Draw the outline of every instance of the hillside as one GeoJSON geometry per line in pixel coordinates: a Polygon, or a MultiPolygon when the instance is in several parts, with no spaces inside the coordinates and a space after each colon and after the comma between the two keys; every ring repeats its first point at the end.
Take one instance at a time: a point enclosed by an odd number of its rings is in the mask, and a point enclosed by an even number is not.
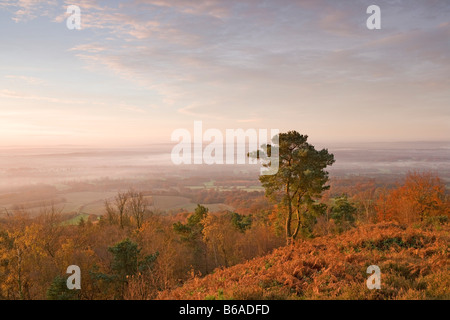
{"type": "Polygon", "coordinates": [[[390,223],[372,225],[364,225],[338,236],[327,236],[309,240],[301,241],[290,247],[283,247],[265,256],[225,269],[219,269],[203,278],[196,277],[188,281],[182,286],[171,291],[164,291],[159,295],[158,299],[450,299],[450,281],[449,258],[450,228],[449,224],[428,230],[406,227],[390,223]],[[368,290],[366,284],[367,275],[366,270],[369,265],[378,265],[381,270],[381,290],[368,290]]]}

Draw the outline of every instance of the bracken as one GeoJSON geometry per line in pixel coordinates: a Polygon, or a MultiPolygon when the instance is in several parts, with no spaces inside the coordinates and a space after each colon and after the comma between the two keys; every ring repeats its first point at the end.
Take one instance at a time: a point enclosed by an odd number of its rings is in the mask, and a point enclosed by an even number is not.
{"type": "Polygon", "coordinates": [[[435,230],[416,229],[392,223],[379,223],[381,224],[364,225],[337,236],[327,236],[309,240],[299,241],[293,245],[278,249],[268,255],[229,268],[216,270],[216,272],[203,278],[195,278],[188,281],[182,286],[173,290],[160,292],[158,299],[203,299],[207,298],[248,299],[450,299],[449,240],[450,225],[446,224],[435,230]],[[366,270],[369,265],[378,265],[381,270],[381,290],[369,290],[366,286],[367,275],[366,270]],[[199,287],[205,288],[201,292],[195,291],[199,287]]]}

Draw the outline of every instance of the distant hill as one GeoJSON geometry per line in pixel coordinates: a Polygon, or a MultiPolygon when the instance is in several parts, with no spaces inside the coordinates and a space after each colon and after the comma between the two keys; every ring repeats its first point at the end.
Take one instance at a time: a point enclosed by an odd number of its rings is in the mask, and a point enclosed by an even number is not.
{"type": "Polygon", "coordinates": [[[450,228],[448,224],[430,230],[426,230],[387,223],[372,225],[364,225],[338,236],[328,236],[299,242],[291,247],[284,247],[276,250],[272,253],[229,268],[216,270],[214,273],[202,278],[195,277],[180,287],[171,291],[164,291],[159,295],[158,299],[346,299],[450,299],[450,266],[449,261],[450,228]],[[365,282],[369,276],[366,272],[368,265],[378,265],[381,270],[381,289],[368,290],[365,282]]]}

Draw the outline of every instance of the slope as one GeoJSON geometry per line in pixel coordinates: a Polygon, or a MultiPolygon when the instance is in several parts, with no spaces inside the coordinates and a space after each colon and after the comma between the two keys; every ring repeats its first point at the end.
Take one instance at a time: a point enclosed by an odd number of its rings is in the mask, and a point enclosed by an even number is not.
{"type": "Polygon", "coordinates": [[[391,223],[383,223],[372,225],[364,225],[337,236],[328,236],[301,241],[291,246],[281,248],[265,256],[225,269],[218,269],[213,273],[202,278],[194,277],[178,288],[160,293],[158,299],[332,299],[450,299],[449,236],[450,224],[426,229],[407,227],[391,223]],[[368,265],[378,265],[381,270],[381,290],[369,290],[366,285],[366,281],[369,276],[366,272],[368,265]]]}

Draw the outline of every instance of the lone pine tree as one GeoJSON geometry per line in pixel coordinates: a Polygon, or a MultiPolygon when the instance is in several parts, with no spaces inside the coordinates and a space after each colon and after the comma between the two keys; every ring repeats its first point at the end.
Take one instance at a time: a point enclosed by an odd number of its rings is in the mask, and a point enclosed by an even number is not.
{"type": "MultiPolygon", "coordinates": [[[[329,153],[327,149],[316,150],[315,147],[307,142],[308,135],[303,135],[295,131],[290,131],[286,133],[280,133],[278,139],[278,145],[268,145],[263,147],[270,155],[274,148],[278,148],[279,160],[279,168],[278,172],[272,175],[261,175],[259,179],[265,189],[266,196],[274,201],[282,207],[286,209],[286,218],[285,225],[286,239],[288,244],[292,243],[298,235],[302,223],[305,219],[306,215],[315,210],[316,200],[321,197],[322,192],[330,188],[326,184],[328,180],[328,172],[324,169],[335,162],[334,155],[329,153]]],[[[249,157],[260,158],[263,151],[259,151],[249,154],[249,157]]],[[[263,166],[271,165],[267,163],[263,166]]]]}

